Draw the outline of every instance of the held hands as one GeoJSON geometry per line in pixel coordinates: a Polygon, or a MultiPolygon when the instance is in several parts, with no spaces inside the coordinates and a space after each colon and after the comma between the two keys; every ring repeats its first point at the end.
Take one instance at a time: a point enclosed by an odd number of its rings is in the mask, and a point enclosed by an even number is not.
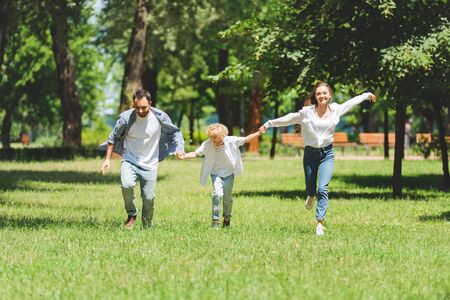
{"type": "Polygon", "coordinates": [[[260,135],[264,134],[267,128],[263,125],[258,129],[259,135],[260,135]]]}
{"type": "Polygon", "coordinates": [[[101,168],[100,173],[102,176],[106,175],[106,173],[110,168],[110,161],[109,159],[105,159],[103,163],[101,168]]]}
{"type": "Polygon", "coordinates": [[[182,160],[186,158],[186,154],[183,152],[176,152],[175,155],[177,159],[182,160]]]}

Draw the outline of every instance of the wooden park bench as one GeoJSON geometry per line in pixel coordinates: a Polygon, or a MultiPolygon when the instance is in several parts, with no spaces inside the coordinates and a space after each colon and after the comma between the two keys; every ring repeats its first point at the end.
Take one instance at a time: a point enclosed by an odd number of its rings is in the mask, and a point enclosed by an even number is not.
{"type": "MultiPolygon", "coordinates": [[[[367,147],[383,147],[384,145],[384,133],[361,133],[359,134],[359,138],[360,144],[361,144],[367,147]]],[[[388,133],[388,141],[389,147],[394,147],[395,145],[395,133],[388,133]]]]}
{"type": "Polygon", "coordinates": [[[281,136],[281,144],[286,145],[297,146],[295,147],[303,148],[303,136],[300,134],[286,133],[282,133],[281,136]]]}

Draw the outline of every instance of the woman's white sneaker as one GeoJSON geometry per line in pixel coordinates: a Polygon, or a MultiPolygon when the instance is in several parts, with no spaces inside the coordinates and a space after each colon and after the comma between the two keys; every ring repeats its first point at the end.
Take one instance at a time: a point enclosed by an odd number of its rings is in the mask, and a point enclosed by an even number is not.
{"type": "Polygon", "coordinates": [[[315,196],[307,196],[305,203],[305,206],[307,210],[311,210],[313,208],[316,198],[315,196]]]}
{"type": "Polygon", "coordinates": [[[325,227],[322,225],[324,224],[318,223],[316,229],[316,236],[321,236],[325,234],[325,227]]]}

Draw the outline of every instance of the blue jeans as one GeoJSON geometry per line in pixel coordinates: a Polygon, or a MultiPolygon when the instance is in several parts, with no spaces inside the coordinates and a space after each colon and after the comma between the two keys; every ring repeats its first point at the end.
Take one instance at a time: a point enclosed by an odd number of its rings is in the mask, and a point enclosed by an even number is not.
{"type": "Polygon", "coordinates": [[[145,170],[127,161],[121,161],[121,177],[122,195],[124,200],[126,212],[130,216],[136,216],[138,212],[134,190],[137,177],[139,177],[140,183],[142,202],[142,218],[144,225],[150,225],[153,217],[155,192],[157,176],[157,170],[145,170]]]}
{"type": "Polygon", "coordinates": [[[220,202],[223,197],[223,217],[228,220],[231,218],[232,212],[232,207],[233,201],[232,196],[232,192],[234,181],[234,174],[226,177],[221,177],[217,175],[211,174],[212,183],[213,187],[212,200],[212,217],[213,221],[219,221],[220,206],[220,202]]]}
{"type": "Polygon", "coordinates": [[[308,196],[315,196],[317,187],[317,197],[318,197],[316,213],[316,219],[322,222],[325,218],[328,206],[328,186],[331,179],[334,165],[334,154],[332,145],[323,148],[305,147],[303,162],[306,186],[306,192],[308,196]],[[318,174],[318,180],[316,179],[318,174]]]}

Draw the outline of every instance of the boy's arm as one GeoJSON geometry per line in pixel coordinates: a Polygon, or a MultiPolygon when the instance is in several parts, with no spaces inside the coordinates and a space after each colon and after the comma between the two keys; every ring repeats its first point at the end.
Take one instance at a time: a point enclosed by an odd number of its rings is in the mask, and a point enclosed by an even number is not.
{"type": "Polygon", "coordinates": [[[245,139],[245,143],[247,143],[260,136],[260,134],[261,136],[263,132],[259,131],[256,132],[246,136],[245,139]]]}

